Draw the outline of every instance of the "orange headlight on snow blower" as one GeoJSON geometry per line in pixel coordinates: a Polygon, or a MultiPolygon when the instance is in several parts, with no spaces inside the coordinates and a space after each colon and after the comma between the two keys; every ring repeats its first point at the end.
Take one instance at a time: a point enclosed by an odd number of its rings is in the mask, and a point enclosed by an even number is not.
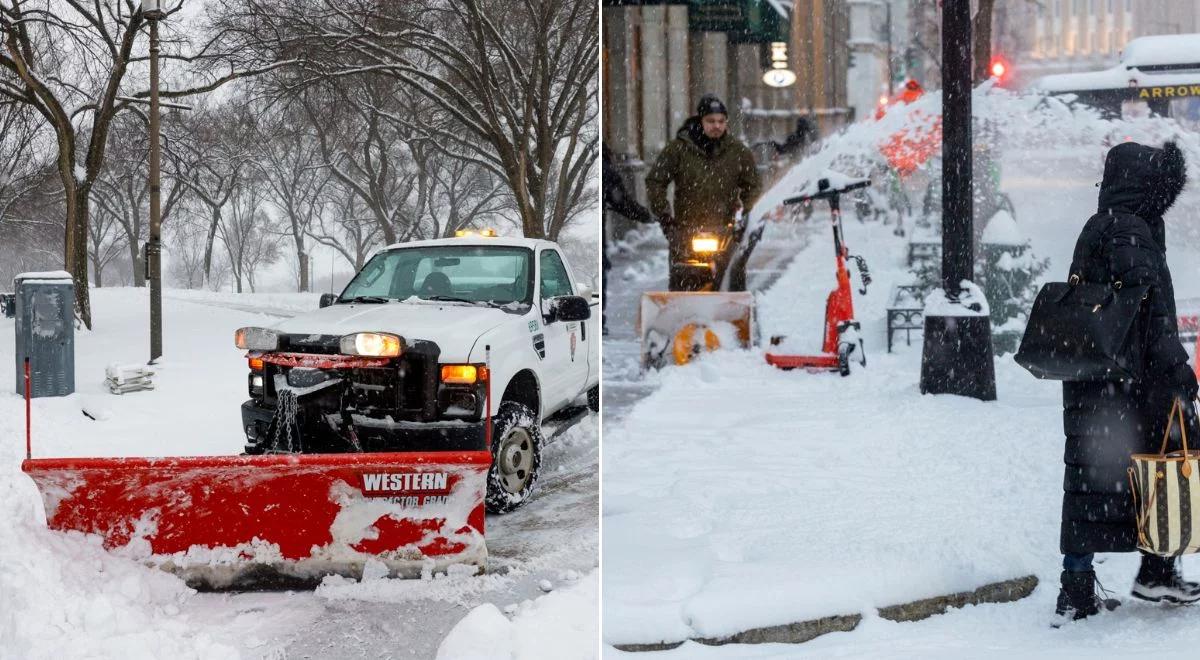
{"type": "Polygon", "coordinates": [[[363,332],[344,336],[340,339],[340,350],[341,354],[377,357],[397,357],[402,353],[405,347],[404,338],[386,333],[363,332]]]}
{"type": "Polygon", "coordinates": [[[699,233],[692,238],[692,249],[694,253],[701,254],[711,254],[719,251],[719,240],[715,235],[707,233],[699,233]]]}

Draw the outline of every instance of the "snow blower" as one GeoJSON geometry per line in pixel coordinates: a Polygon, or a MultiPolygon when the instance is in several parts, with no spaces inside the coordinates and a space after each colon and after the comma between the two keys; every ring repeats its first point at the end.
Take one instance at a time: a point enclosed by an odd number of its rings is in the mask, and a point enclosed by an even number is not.
{"type": "Polygon", "coordinates": [[[41,492],[49,529],[98,535],[104,547],[115,554],[173,572],[198,589],[288,588],[313,586],[328,574],[360,578],[371,563],[381,576],[416,577],[427,571],[443,571],[454,565],[468,565],[482,572],[487,556],[484,534],[486,479],[491,460],[485,428],[479,425],[478,450],[379,452],[142,458],[31,458],[27,407],[27,457],[22,466],[41,492]]]}
{"type": "Polygon", "coordinates": [[[797,196],[784,200],[784,204],[800,204],[819,199],[829,200],[836,264],[836,286],[826,299],[822,351],[815,355],[794,354],[786,353],[790,343],[786,336],[773,336],[770,341],[772,348],[767,351],[765,357],[769,364],[784,369],[803,368],[817,370],[836,370],[843,376],[849,375],[851,362],[856,360],[862,367],[867,363],[860,334],[860,324],[855,318],[849,272],[846,261],[852,260],[856,262],[862,283],[859,293],[865,294],[871,279],[865,260],[860,256],[851,255],[843,240],[840,205],[840,195],[871,185],[869,179],[855,179],[831,172],[818,181],[815,192],[810,187],[797,196]]]}
{"type": "Polygon", "coordinates": [[[754,295],[744,291],[717,291],[724,280],[740,278],[726,278],[726,270],[744,268],[748,251],[731,248],[739,242],[740,232],[728,225],[723,231],[702,231],[691,236],[686,253],[672,256],[669,279],[670,292],[643,292],[638,317],[642,368],[659,368],[667,364],[684,365],[699,353],[712,351],[724,346],[750,347],[754,334],[753,319],[754,295]]]}

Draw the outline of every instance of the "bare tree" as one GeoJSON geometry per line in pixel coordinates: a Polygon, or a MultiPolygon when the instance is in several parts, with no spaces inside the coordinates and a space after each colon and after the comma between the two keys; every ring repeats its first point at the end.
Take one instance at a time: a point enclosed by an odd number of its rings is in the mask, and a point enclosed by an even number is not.
{"type": "MultiPolygon", "coordinates": [[[[138,43],[138,34],[147,23],[136,0],[85,3],[78,0],[16,0],[0,3],[0,29],[5,47],[0,53],[0,98],[32,107],[54,134],[56,145],[55,162],[66,206],[63,263],[75,280],[77,310],[84,324],[91,328],[91,313],[88,293],[87,248],[91,191],[103,167],[113,119],[132,102],[129,97],[148,96],[143,77],[146,52],[138,43]],[[132,66],[138,75],[130,75],[132,66]]],[[[283,65],[274,61],[256,70],[227,69],[239,61],[239,51],[226,49],[237,41],[238,31],[217,29],[206,41],[193,45],[187,37],[189,29],[173,32],[166,22],[167,33],[162,41],[163,58],[188,65],[192,72],[206,78],[194,87],[165,90],[164,97],[178,97],[209,91],[229,81],[283,65]]],[[[181,0],[168,8],[168,15],[179,12],[181,0]]]]}
{"type": "Polygon", "coordinates": [[[169,244],[169,274],[173,283],[177,286],[187,289],[198,289],[203,287],[205,282],[204,264],[205,246],[205,232],[202,226],[198,228],[194,225],[180,224],[171,230],[169,244]]]}
{"type": "MultiPolygon", "coordinates": [[[[134,286],[141,287],[146,285],[142,250],[144,242],[148,237],[149,192],[148,142],[145,118],[131,112],[118,116],[111,131],[110,155],[94,185],[93,203],[111,219],[115,221],[123,234],[122,244],[127,252],[134,286]]],[[[166,193],[162,200],[161,219],[165,226],[182,198],[186,189],[173,174],[171,167],[175,161],[168,158],[166,162],[167,175],[163,177],[166,193]]],[[[175,129],[167,141],[169,153],[180,136],[175,129]]]]}
{"type": "Polygon", "coordinates": [[[10,216],[10,207],[27,194],[38,187],[44,178],[45,164],[39,157],[40,126],[31,109],[25,105],[0,97],[0,223],[10,216]]]}
{"type": "MultiPolygon", "coordinates": [[[[125,239],[121,234],[117,217],[102,209],[98,212],[91,214],[89,220],[89,235],[88,252],[92,267],[95,285],[98,289],[103,286],[103,270],[124,251],[124,243],[125,239]]],[[[133,265],[135,277],[140,272],[135,262],[133,265]]]]}
{"type": "Polygon", "coordinates": [[[214,246],[223,217],[224,210],[248,168],[252,150],[258,133],[253,118],[246,108],[217,108],[199,109],[185,120],[191,139],[177,144],[174,149],[166,151],[177,181],[188,189],[190,197],[206,210],[208,218],[205,236],[204,271],[206,278],[212,275],[214,246]]]}
{"type": "Polygon", "coordinates": [[[218,234],[227,256],[237,293],[242,293],[244,284],[253,292],[256,287],[255,276],[259,269],[278,260],[280,234],[264,208],[261,182],[247,178],[235,187],[230,204],[230,212],[223,216],[219,226],[218,234]]]}
{"type": "Polygon", "coordinates": [[[326,198],[325,193],[330,175],[304,116],[293,107],[285,107],[260,137],[260,143],[264,144],[261,156],[254,161],[260,178],[266,185],[268,199],[280,212],[286,220],[296,256],[295,266],[298,277],[298,291],[305,292],[310,290],[310,258],[307,241],[315,219],[321,215],[326,198]]]}
{"type": "Polygon", "coordinates": [[[316,137],[323,164],[343,188],[355,194],[370,213],[383,240],[388,244],[411,239],[418,227],[404,207],[404,200],[415,185],[417,174],[400,135],[384,113],[392,109],[394,85],[378,76],[362,76],[305,91],[300,100],[316,137]]]}
{"type": "Polygon", "coordinates": [[[263,51],[277,58],[303,53],[301,67],[310,80],[318,81],[366,74],[388,76],[430,101],[454,120],[452,125],[421,125],[403,116],[389,115],[394,122],[408,121],[413,132],[426,135],[447,154],[469,160],[492,172],[509,186],[525,236],[556,238],[567,224],[595,202],[588,192],[589,174],[598,154],[597,109],[598,5],[580,0],[457,0],[418,0],[400,3],[377,3],[366,0],[328,0],[317,8],[305,0],[224,0],[222,10],[229,25],[253,24],[263,51]]]}
{"type": "Polygon", "coordinates": [[[318,243],[332,249],[340,255],[357,271],[363,266],[372,246],[377,243],[379,235],[379,227],[367,213],[363,202],[354,190],[340,185],[335,179],[326,189],[326,202],[323,213],[317,217],[316,221],[309,231],[309,236],[318,243]]]}

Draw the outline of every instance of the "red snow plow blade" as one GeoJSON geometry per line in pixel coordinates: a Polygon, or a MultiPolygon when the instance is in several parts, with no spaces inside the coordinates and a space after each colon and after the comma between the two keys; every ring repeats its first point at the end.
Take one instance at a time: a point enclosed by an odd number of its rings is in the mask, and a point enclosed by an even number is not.
{"type": "Polygon", "coordinates": [[[360,578],[367,561],[380,561],[392,576],[416,577],[425,569],[439,570],[458,563],[484,568],[487,554],[484,538],[484,496],[491,457],[488,451],[383,453],[146,458],[27,459],[21,466],[41,491],[50,529],[101,535],[105,549],[180,575],[191,587],[213,589],[313,585],[328,573],[360,578]]]}

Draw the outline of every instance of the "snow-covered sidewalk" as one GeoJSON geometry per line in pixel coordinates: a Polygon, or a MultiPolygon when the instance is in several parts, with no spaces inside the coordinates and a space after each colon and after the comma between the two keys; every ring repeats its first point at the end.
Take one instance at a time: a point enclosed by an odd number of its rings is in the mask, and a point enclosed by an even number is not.
{"type": "MultiPolygon", "coordinates": [[[[867,296],[854,295],[857,318],[862,322],[869,366],[845,379],[833,374],[778,371],[763,362],[763,349],[715,352],[683,368],[669,368],[646,377],[658,388],[626,406],[620,419],[604,419],[604,643],[609,646],[682,642],[837,615],[861,614],[864,620],[854,632],[830,634],[802,645],[684,646],[646,656],[677,658],[820,658],[1195,657],[1190,627],[1200,623],[1200,612],[1132,603],[1126,594],[1137,566],[1135,555],[1101,557],[1100,580],[1127,603],[1117,614],[1052,634],[1047,625],[1057,591],[1063,447],[1060,385],[1035,379],[1006,357],[996,359],[998,401],[986,403],[954,396],[924,396],[919,393],[920,342],[886,353],[886,310],[889,287],[908,281],[905,242],[884,225],[859,223],[849,212],[844,223],[849,251],[866,256],[877,282],[867,296]],[[878,618],[877,609],[1031,574],[1042,580],[1034,595],[1017,603],[975,606],[917,623],[897,624],[878,618]]],[[[1033,254],[1052,260],[1045,278],[1062,279],[1078,232],[1094,207],[1103,149],[1098,138],[1113,127],[1065,113],[1061,125],[1029,111],[1031,130],[1015,106],[995,109],[1004,99],[984,99],[979,111],[996,114],[1015,135],[1045,142],[1007,142],[1002,164],[1002,188],[1013,198],[1021,231],[1032,239],[1033,254]],[[1063,138],[1044,131],[1062,125],[1063,138]]],[[[818,348],[825,297],[834,284],[831,252],[825,228],[758,301],[762,337],[785,333],[818,348]]],[[[1168,217],[1169,257],[1179,298],[1200,294],[1194,189],[1168,217]]],[[[850,129],[842,146],[870,152],[880,137],[865,133],[897,129],[881,125],[850,129]]],[[[767,192],[767,206],[788,194],[787,184],[767,192]]],[[[634,390],[635,365],[616,369],[634,390]]],[[[794,173],[795,185],[829,161],[794,173]]],[[[1184,570],[1194,575],[1200,565],[1188,557],[1184,570]]],[[[636,657],[608,648],[605,657],[636,657]]]]}

